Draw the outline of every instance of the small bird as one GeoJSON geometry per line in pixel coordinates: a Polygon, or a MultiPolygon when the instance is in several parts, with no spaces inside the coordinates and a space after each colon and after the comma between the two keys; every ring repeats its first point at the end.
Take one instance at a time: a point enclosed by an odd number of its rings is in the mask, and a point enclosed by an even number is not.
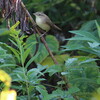
{"type": "Polygon", "coordinates": [[[35,12],[37,13],[33,13],[36,17],[36,24],[42,29],[46,32],[47,32],[52,29],[61,31],[61,29],[54,24],[47,15],[42,12],[35,12]]]}

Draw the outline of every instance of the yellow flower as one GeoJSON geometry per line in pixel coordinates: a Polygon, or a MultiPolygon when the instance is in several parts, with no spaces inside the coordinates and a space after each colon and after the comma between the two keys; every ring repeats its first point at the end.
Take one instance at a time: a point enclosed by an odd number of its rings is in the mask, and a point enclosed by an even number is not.
{"type": "Polygon", "coordinates": [[[4,90],[6,91],[2,91],[0,95],[0,100],[16,100],[16,97],[17,95],[15,90],[4,90]]]}

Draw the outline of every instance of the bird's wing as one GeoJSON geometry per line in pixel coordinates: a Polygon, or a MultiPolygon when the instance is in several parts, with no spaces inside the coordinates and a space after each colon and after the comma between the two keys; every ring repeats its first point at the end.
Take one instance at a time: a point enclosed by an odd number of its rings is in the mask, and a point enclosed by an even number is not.
{"type": "Polygon", "coordinates": [[[59,27],[54,24],[53,23],[47,15],[46,19],[47,18],[46,22],[49,26],[50,25],[51,28],[56,29],[60,31],[62,31],[59,27]]]}

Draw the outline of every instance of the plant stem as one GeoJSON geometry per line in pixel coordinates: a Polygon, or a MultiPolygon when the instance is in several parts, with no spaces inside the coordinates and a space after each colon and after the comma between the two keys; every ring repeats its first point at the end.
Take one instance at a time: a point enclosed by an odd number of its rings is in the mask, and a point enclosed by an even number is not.
{"type": "Polygon", "coordinates": [[[28,81],[24,68],[25,69],[24,65],[23,67],[22,65],[23,69],[24,75],[26,82],[25,81],[26,85],[28,97],[28,100],[30,100],[30,95],[29,90],[29,86],[27,81],[28,81]]]}
{"type": "Polygon", "coordinates": [[[17,42],[19,46],[20,55],[21,59],[21,64],[23,68],[23,72],[25,79],[26,82],[25,82],[27,90],[28,98],[28,100],[30,100],[30,95],[29,90],[28,79],[26,75],[25,67],[24,64],[25,62],[23,60],[23,56],[24,48],[21,43],[19,37],[18,38],[18,42],[17,42]]]}

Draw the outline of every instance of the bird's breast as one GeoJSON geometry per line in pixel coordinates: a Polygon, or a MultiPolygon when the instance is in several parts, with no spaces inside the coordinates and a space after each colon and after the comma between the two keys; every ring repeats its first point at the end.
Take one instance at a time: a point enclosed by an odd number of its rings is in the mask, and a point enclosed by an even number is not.
{"type": "Polygon", "coordinates": [[[46,23],[44,19],[38,18],[36,18],[36,22],[39,27],[47,32],[50,30],[50,26],[46,23]]]}

